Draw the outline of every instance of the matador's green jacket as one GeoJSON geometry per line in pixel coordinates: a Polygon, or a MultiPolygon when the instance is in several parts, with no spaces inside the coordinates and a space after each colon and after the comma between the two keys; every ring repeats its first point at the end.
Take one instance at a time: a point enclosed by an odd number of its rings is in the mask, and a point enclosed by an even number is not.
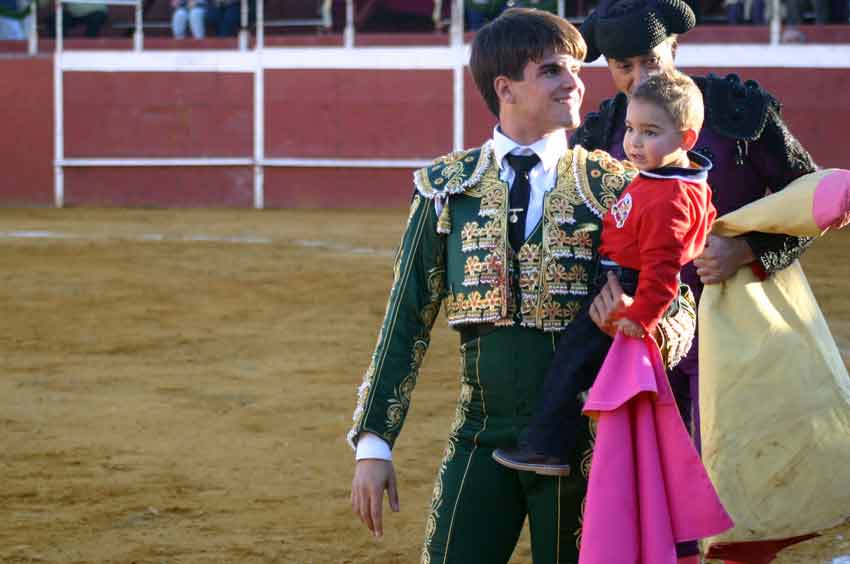
{"type": "MultiPolygon", "coordinates": [[[[361,387],[349,440],[353,446],[361,430],[374,433],[393,445],[402,427],[423,358],[429,344],[429,335],[442,302],[451,327],[482,323],[523,326],[549,332],[559,331],[575,317],[588,298],[601,235],[601,218],[637,172],[631,164],[618,161],[603,151],[587,152],[579,146],[567,151],[558,162],[556,187],[545,195],[541,222],[516,254],[508,242],[508,185],[501,180],[490,141],[481,148],[450,154],[414,174],[416,188],[405,233],[394,265],[394,280],[375,351],[361,387]]],[[[694,326],[693,301],[686,302],[681,314],[659,325],[664,341],[662,348],[667,358],[675,363],[689,348],[694,326]]]]}

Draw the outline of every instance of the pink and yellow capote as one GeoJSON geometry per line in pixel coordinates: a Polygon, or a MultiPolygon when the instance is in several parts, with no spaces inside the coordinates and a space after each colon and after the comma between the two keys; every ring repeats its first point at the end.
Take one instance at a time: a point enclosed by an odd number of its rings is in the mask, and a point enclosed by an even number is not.
{"type": "MultiPolygon", "coordinates": [[[[733,278],[721,284],[706,286],[698,309],[702,456],[709,474],[736,527],[707,541],[706,550],[717,544],[780,539],[817,532],[840,524],[850,516],[850,378],[843,360],[798,262],[760,282],[749,269],[741,269],[733,278]]],[[[829,169],[803,176],[780,191],[719,218],[712,232],[728,237],[751,231],[818,237],[828,230],[842,228],[850,222],[850,170],[829,169]]]]}

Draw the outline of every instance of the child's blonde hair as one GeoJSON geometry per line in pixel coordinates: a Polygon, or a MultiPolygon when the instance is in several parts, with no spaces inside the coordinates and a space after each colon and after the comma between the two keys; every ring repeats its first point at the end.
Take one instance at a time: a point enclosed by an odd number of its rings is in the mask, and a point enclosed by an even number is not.
{"type": "Polygon", "coordinates": [[[639,99],[662,108],[673,120],[677,128],[681,131],[692,129],[698,132],[702,126],[704,118],[704,109],[702,93],[691,78],[680,72],[673,70],[652,75],[638,87],[632,95],[632,99],[639,99]]]}

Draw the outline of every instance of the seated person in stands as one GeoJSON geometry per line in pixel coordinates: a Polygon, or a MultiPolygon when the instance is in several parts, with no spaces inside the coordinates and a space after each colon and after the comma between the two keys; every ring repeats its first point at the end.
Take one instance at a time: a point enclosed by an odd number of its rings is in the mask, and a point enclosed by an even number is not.
{"type": "Polygon", "coordinates": [[[239,0],[211,0],[207,10],[207,20],[214,30],[217,36],[221,37],[236,36],[240,27],[241,15],[241,6],[239,0]]]}
{"type": "Polygon", "coordinates": [[[22,14],[19,9],[17,0],[0,0],[0,40],[21,40],[26,38],[26,34],[21,20],[22,14]]]}
{"type": "MultiPolygon", "coordinates": [[[[84,26],[84,35],[91,38],[99,36],[104,25],[108,19],[108,13],[106,4],[86,4],[68,3],[63,6],[63,18],[62,22],[63,36],[67,36],[72,29],[79,26],[84,26]]],[[[56,25],[55,16],[52,12],[45,20],[49,36],[56,37],[56,25]]],[[[47,5],[50,0],[38,0],[40,4],[47,5]]]]}
{"type": "Polygon", "coordinates": [[[196,39],[201,39],[205,37],[207,4],[206,0],[172,0],[173,13],[171,22],[173,34],[176,39],[184,39],[186,36],[187,26],[191,31],[192,37],[196,39]]]}
{"type": "MultiPolygon", "coordinates": [[[[465,0],[465,5],[466,25],[469,30],[477,30],[485,24],[499,16],[508,6],[509,2],[505,0],[465,0]]],[[[514,0],[510,3],[510,7],[522,7],[539,9],[548,11],[552,13],[557,13],[557,4],[556,0],[514,0]]]]}

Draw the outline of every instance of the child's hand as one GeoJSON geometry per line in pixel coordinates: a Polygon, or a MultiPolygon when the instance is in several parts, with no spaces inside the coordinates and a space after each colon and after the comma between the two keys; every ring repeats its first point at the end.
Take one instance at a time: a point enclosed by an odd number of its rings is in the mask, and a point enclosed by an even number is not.
{"type": "Polygon", "coordinates": [[[627,336],[638,338],[644,338],[645,333],[642,327],[638,324],[626,318],[621,318],[614,323],[618,330],[627,336]]]}

